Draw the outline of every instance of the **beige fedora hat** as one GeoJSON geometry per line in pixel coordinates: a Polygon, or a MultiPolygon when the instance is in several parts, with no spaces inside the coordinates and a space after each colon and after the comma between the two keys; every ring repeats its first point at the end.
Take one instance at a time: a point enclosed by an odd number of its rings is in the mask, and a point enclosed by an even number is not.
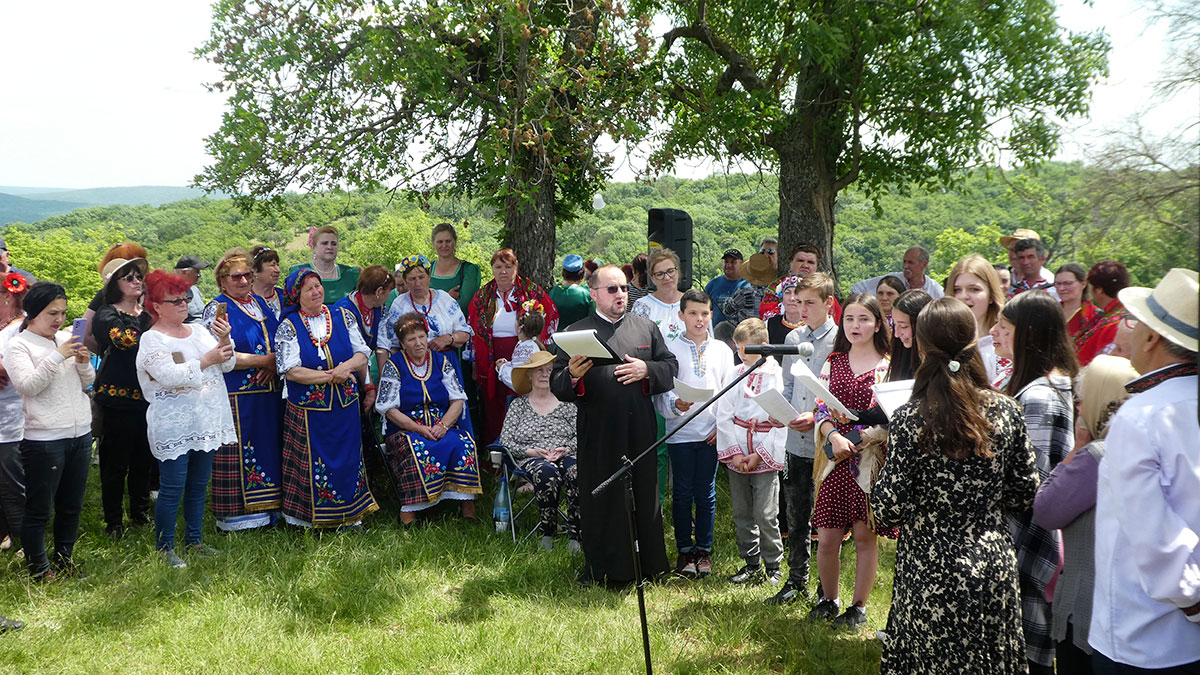
{"type": "Polygon", "coordinates": [[[512,378],[515,392],[520,395],[528,394],[532,389],[531,375],[534,370],[555,360],[555,356],[549,352],[543,350],[534,353],[523,364],[513,367],[512,378]]]}
{"type": "Polygon", "coordinates": [[[1007,249],[1011,247],[1016,242],[1025,239],[1031,239],[1040,240],[1039,233],[1030,229],[1021,228],[1014,230],[1013,235],[1003,236],[999,240],[1000,245],[1007,249]]]}
{"type": "Polygon", "coordinates": [[[740,268],[740,276],[754,286],[764,286],[773,285],[777,278],[777,271],[766,254],[756,253],[749,258],[740,268]]]}
{"type": "Polygon", "coordinates": [[[1198,306],[1200,302],[1200,284],[1197,271],[1174,268],[1168,272],[1154,289],[1138,287],[1128,287],[1118,292],[1118,298],[1124,306],[1134,317],[1165,338],[1176,344],[1192,351],[1200,351],[1200,322],[1198,318],[1198,306]]]}

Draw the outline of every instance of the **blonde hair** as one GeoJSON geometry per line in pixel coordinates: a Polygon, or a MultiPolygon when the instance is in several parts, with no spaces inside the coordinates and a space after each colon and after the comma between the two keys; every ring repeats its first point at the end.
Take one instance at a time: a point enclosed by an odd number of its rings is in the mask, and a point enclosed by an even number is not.
{"type": "Polygon", "coordinates": [[[989,302],[986,317],[987,326],[994,325],[1005,302],[1002,285],[994,266],[981,256],[977,254],[963,258],[957,262],[946,279],[945,286],[945,296],[954,297],[954,286],[957,276],[967,273],[972,274],[983,281],[988,290],[989,302]]]}
{"type": "Polygon", "coordinates": [[[222,285],[222,280],[230,275],[230,268],[238,264],[245,265],[249,271],[254,271],[254,268],[251,257],[248,251],[241,247],[234,247],[226,251],[223,257],[216,265],[214,271],[214,276],[218,287],[224,292],[222,285]]]}
{"type": "Polygon", "coordinates": [[[1095,357],[1077,376],[1077,390],[1079,394],[1084,425],[1094,438],[1099,439],[1106,435],[1112,416],[1129,395],[1124,385],[1139,376],[1128,359],[1104,354],[1095,357]]]}
{"type": "Polygon", "coordinates": [[[740,345],[769,343],[769,334],[766,325],[762,320],[755,318],[750,318],[744,320],[738,324],[733,333],[733,340],[740,345]]]}
{"type": "Polygon", "coordinates": [[[671,260],[677,268],[681,265],[680,259],[674,251],[668,248],[657,248],[650,253],[647,264],[647,271],[652,274],[656,265],[665,260],[671,260]]]}

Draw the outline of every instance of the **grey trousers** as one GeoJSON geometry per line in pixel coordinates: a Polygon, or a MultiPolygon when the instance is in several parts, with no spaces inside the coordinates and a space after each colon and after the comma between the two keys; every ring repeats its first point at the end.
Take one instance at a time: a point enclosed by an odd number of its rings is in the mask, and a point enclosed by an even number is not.
{"type": "Polygon", "coordinates": [[[814,501],[814,494],[812,474],[813,470],[813,459],[800,457],[789,453],[786,458],[788,471],[786,478],[781,480],[781,486],[787,507],[787,519],[790,530],[788,540],[788,579],[802,588],[807,585],[810,571],[811,543],[809,533],[814,501]]]}
{"type": "Polygon", "coordinates": [[[761,560],[768,568],[777,569],[783,556],[783,546],[778,523],[778,506],[779,484],[777,471],[754,474],[742,474],[729,470],[731,506],[740,556],[748,566],[758,566],[761,560]]]}
{"type": "Polygon", "coordinates": [[[10,536],[15,540],[19,540],[23,521],[25,498],[25,478],[20,453],[20,440],[9,443],[0,443],[0,539],[4,535],[10,536]]]}

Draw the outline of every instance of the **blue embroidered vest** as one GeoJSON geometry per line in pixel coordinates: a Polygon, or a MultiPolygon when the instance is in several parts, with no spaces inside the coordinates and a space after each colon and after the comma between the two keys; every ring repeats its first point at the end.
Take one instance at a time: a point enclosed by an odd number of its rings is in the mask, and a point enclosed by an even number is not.
{"type": "MultiPolygon", "coordinates": [[[[329,340],[323,348],[314,344],[306,323],[298,312],[290,314],[284,321],[290,322],[295,329],[300,352],[301,366],[316,370],[329,370],[353,357],[354,353],[343,314],[344,308],[329,308],[332,323],[329,340]]],[[[354,404],[358,401],[357,383],[354,377],[350,377],[344,384],[318,384],[307,385],[287,380],[287,399],[299,408],[324,412],[332,409],[335,402],[339,409],[354,404]]]]}
{"type": "MultiPolygon", "coordinates": [[[[228,318],[231,328],[230,336],[236,352],[260,355],[274,352],[271,340],[278,326],[278,320],[273,312],[261,297],[251,294],[251,298],[257,305],[265,319],[260,322],[245,312],[238,302],[221,293],[215,298],[215,302],[226,302],[228,311],[228,318]]],[[[280,385],[275,377],[266,384],[259,384],[255,376],[258,370],[253,368],[232,370],[224,375],[228,393],[232,395],[278,391],[280,385]]]]}
{"type": "Polygon", "coordinates": [[[371,308],[373,321],[369,332],[365,329],[364,318],[357,303],[354,299],[353,293],[338,301],[333,307],[345,309],[349,311],[354,318],[365,343],[373,353],[378,347],[378,332],[382,317],[382,308],[371,308]]]}

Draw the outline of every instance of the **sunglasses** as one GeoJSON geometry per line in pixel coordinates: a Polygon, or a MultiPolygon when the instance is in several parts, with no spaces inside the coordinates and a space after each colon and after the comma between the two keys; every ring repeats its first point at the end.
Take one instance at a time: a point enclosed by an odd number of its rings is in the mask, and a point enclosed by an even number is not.
{"type": "Polygon", "coordinates": [[[245,272],[243,273],[235,274],[231,274],[227,275],[229,279],[239,281],[252,280],[254,273],[252,272],[245,272]]]}
{"type": "Polygon", "coordinates": [[[759,250],[759,252],[765,254],[771,255],[776,253],[775,249],[764,248],[759,250]]]}
{"type": "Polygon", "coordinates": [[[605,287],[597,287],[597,290],[606,290],[609,294],[626,293],[628,292],[629,286],[627,285],[610,285],[605,287]]]}
{"type": "Polygon", "coordinates": [[[184,306],[188,304],[188,299],[181,297],[182,298],[168,299],[163,299],[158,302],[164,303],[173,305],[177,307],[184,306]]]}
{"type": "Polygon", "coordinates": [[[143,280],[143,275],[137,272],[131,272],[119,278],[122,280],[130,283],[143,280]]]}

